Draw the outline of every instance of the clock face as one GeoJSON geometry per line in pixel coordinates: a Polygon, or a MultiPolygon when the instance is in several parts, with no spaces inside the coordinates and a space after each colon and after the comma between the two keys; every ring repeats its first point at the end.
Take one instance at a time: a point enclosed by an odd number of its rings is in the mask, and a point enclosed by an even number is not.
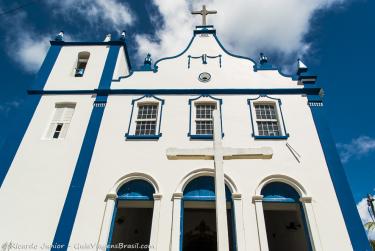
{"type": "Polygon", "coordinates": [[[201,73],[199,75],[199,81],[204,82],[206,82],[210,81],[211,77],[211,75],[209,73],[205,72],[201,73]]]}

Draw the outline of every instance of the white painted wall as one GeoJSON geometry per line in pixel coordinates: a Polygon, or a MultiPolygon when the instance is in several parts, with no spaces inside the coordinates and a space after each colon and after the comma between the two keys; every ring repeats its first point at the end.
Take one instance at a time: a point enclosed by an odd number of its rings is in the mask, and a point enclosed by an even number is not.
{"type": "Polygon", "coordinates": [[[61,50],[45,86],[44,90],[90,90],[97,88],[102,74],[109,49],[109,46],[63,46],[61,50]],[[78,55],[80,51],[85,51],[90,52],[90,56],[83,77],[75,77],[75,70],[77,65],[78,55]]]}
{"type": "Polygon", "coordinates": [[[75,166],[92,109],[92,98],[88,95],[71,96],[67,95],[61,96],[48,95],[42,97],[7,175],[0,191],[0,244],[9,241],[20,244],[35,243],[39,245],[44,244],[51,244],[53,239],[75,166]],[[66,138],[61,140],[47,140],[43,138],[53,114],[56,102],[76,102],[76,108],[66,138]]]}

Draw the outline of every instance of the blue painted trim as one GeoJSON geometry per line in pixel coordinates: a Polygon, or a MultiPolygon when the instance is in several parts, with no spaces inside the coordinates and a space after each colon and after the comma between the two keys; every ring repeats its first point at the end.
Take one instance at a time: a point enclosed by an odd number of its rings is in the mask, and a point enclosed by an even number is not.
{"type": "MultiPolygon", "coordinates": [[[[9,124],[14,125],[18,125],[10,127],[5,141],[2,147],[0,157],[0,187],[1,187],[10,168],[21,143],[41,98],[40,93],[35,95],[28,95],[25,101],[16,112],[14,117],[10,117],[11,121],[9,124]]],[[[51,46],[49,49],[41,67],[31,88],[36,89],[43,90],[47,80],[59,54],[62,46],[51,46]]]]}
{"type": "Polygon", "coordinates": [[[355,251],[370,251],[371,248],[356,207],[352,192],[338,154],[335,143],[331,135],[328,124],[325,118],[322,99],[320,99],[316,96],[308,96],[309,104],[315,124],[328,168],[334,187],[336,194],[344,219],[350,238],[352,246],[355,251]]]}
{"type": "Polygon", "coordinates": [[[180,53],[174,56],[169,57],[165,57],[158,60],[154,63],[154,68],[153,66],[154,72],[156,72],[158,71],[158,63],[165,60],[172,59],[176,58],[184,54],[190,47],[195,37],[196,36],[193,36],[190,41],[187,47],[180,53]]]}
{"type": "Polygon", "coordinates": [[[251,135],[255,138],[253,139],[285,139],[289,138],[289,132],[287,135],[283,136],[256,136],[253,134],[251,135]]]}
{"type": "Polygon", "coordinates": [[[106,250],[106,251],[110,251],[110,245],[112,241],[112,237],[114,229],[115,223],[115,219],[117,214],[118,206],[118,200],[116,200],[115,205],[115,207],[112,215],[112,219],[111,223],[110,230],[107,243],[108,243],[106,250]]]}
{"type": "Polygon", "coordinates": [[[66,46],[83,46],[87,45],[90,46],[94,45],[113,46],[126,46],[125,41],[118,40],[114,40],[106,42],[102,41],[81,42],[73,42],[59,41],[53,40],[49,42],[51,45],[66,46]]]}
{"type": "Polygon", "coordinates": [[[103,89],[109,89],[110,87],[115,65],[117,60],[119,46],[113,46],[115,47],[110,47],[100,81],[96,99],[94,102],[92,111],[80,151],[73,175],[62,211],[54,238],[51,250],[56,251],[67,250],[71,234],[80,202],[89,168],[96,141],[100,127],[106,104],[107,99],[107,95],[100,92],[103,89]],[[56,248],[60,246],[64,246],[64,248],[56,248]]]}
{"type": "Polygon", "coordinates": [[[223,128],[222,111],[222,107],[221,107],[223,102],[222,99],[216,98],[208,94],[203,94],[195,98],[189,99],[188,104],[189,102],[189,131],[187,135],[191,138],[189,139],[213,139],[213,135],[202,135],[192,134],[192,126],[193,121],[192,114],[192,104],[200,99],[204,97],[207,97],[211,99],[216,103],[216,102],[219,103],[220,116],[220,120],[222,137],[224,137],[223,128]]]}
{"type": "Polygon", "coordinates": [[[143,140],[152,139],[156,140],[158,139],[162,136],[161,129],[162,116],[163,108],[165,101],[165,100],[152,95],[147,94],[137,99],[133,99],[131,103],[132,105],[132,109],[129,122],[128,129],[127,133],[125,135],[126,139],[138,139],[140,140],[145,139],[143,140]],[[154,135],[136,135],[130,134],[131,127],[134,121],[133,120],[133,115],[136,102],[137,103],[143,99],[145,98],[149,98],[151,97],[159,101],[160,105],[160,112],[158,122],[157,120],[158,126],[158,133],[154,135]]]}
{"type": "Polygon", "coordinates": [[[120,46],[110,46],[108,54],[105,63],[102,75],[99,83],[98,90],[109,89],[112,81],[108,81],[108,79],[112,80],[113,75],[119,53],[120,46]]]}
{"type": "Polygon", "coordinates": [[[230,56],[242,59],[248,60],[254,64],[256,65],[257,64],[255,60],[251,59],[251,58],[238,55],[231,53],[227,50],[225,48],[220,41],[216,35],[215,33],[214,35],[213,35],[215,39],[223,51],[230,56]]]}
{"type": "Polygon", "coordinates": [[[59,54],[61,50],[61,46],[51,46],[48,51],[44,61],[36,77],[35,81],[32,85],[30,89],[35,90],[43,90],[45,85],[57,59],[59,54]]]}
{"type": "Polygon", "coordinates": [[[257,97],[252,99],[248,99],[247,102],[249,106],[251,123],[252,129],[252,134],[251,136],[255,139],[269,139],[274,140],[272,139],[277,139],[281,140],[289,138],[289,133],[287,133],[287,132],[282,111],[281,107],[282,103],[280,99],[274,98],[267,95],[263,95],[263,94],[257,97]],[[255,131],[254,118],[252,112],[252,106],[254,101],[260,99],[258,98],[265,97],[269,99],[275,100],[278,103],[277,108],[279,112],[280,116],[279,120],[281,120],[283,127],[283,135],[279,136],[265,136],[255,135],[255,131]]]}
{"type": "Polygon", "coordinates": [[[212,28],[215,26],[211,25],[197,25],[196,28],[212,28]]]}
{"type": "Polygon", "coordinates": [[[206,28],[202,29],[194,30],[194,35],[201,34],[211,34],[216,35],[216,30],[214,29],[207,29],[206,28]]]}
{"type": "Polygon", "coordinates": [[[152,135],[129,135],[127,132],[125,135],[126,139],[130,140],[133,139],[138,139],[142,140],[151,139],[155,139],[155,140],[159,139],[162,135],[160,132],[160,134],[152,135]]]}
{"type": "Polygon", "coordinates": [[[105,107],[106,106],[96,106],[94,105],[83,142],[76,165],[67,195],[54,238],[53,243],[54,246],[63,246],[66,248],[51,248],[51,250],[67,250],[76,215],[78,210],[79,205],[85,182],[89,168],[97,137],[105,107]]]}
{"type": "Polygon", "coordinates": [[[181,199],[180,221],[180,237],[179,235],[180,239],[180,251],[182,251],[183,246],[181,245],[183,245],[183,241],[184,219],[184,201],[185,200],[181,199]]]}
{"type": "Polygon", "coordinates": [[[233,200],[231,200],[231,211],[232,228],[233,244],[233,251],[237,251],[238,249],[237,242],[238,242],[237,238],[236,225],[235,215],[234,204],[233,200]]]}
{"type": "Polygon", "coordinates": [[[246,88],[236,89],[232,88],[224,89],[104,89],[100,90],[96,89],[88,90],[29,90],[28,93],[37,95],[46,94],[60,95],[69,94],[99,94],[103,95],[120,94],[137,94],[142,95],[146,93],[152,95],[173,95],[177,94],[196,95],[234,94],[233,95],[237,94],[241,95],[246,94],[250,95],[255,94],[265,94],[263,95],[283,94],[281,95],[295,94],[318,95],[322,89],[321,87],[315,87],[313,88],[286,88],[264,89],[256,89],[246,88]]]}

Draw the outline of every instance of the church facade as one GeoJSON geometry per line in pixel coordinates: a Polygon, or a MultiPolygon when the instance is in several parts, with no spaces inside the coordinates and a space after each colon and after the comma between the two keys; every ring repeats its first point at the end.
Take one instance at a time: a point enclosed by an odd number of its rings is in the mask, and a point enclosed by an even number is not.
{"type": "Polygon", "coordinates": [[[315,75],[299,60],[295,75],[286,75],[270,64],[263,54],[258,61],[228,52],[220,42],[212,25],[197,26],[187,47],[179,54],[152,62],[151,55],[147,56],[140,70],[131,66],[124,36],[117,40],[108,38],[103,42],[64,42],[61,35],[54,40],[34,84],[28,91],[29,100],[1,156],[0,225],[0,243],[4,243],[6,248],[65,250],[156,250],[160,251],[197,250],[320,250],[361,251],[370,250],[346,177],[324,118],[322,91],[315,75]],[[222,205],[226,217],[225,228],[217,225],[215,183],[218,151],[223,170],[222,205]],[[220,141],[222,148],[215,148],[212,143],[220,141]],[[213,140],[215,129],[218,134],[219,141],[213,140]],[[227,243],[218,241],[227,238],[227,243]]]}

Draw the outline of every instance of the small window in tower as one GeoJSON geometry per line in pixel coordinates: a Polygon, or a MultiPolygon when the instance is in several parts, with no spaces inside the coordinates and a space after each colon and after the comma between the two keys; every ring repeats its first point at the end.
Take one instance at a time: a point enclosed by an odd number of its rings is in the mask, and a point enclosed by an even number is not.
{"type": "Polygon", "coordinates": [[[214,103],[197,103],[196,106],[196,134],[199,135],[212,135],[213,133],[213,112],[216,108],[216,104],[214,103]]]}
{"type": "Polygon", "coordinates": [[[77,65],[75,71],[75,77],[82,77],[84,74],[87,64],[88,61],[90,56],[90,53],[86,51],[82,51],[84,52],[79,52],[78,55],[77,65]]]}
{"type": "Polygon", "coordinates": [[[268,103],[257,103],[259,104],[254,104],[254,106],[256,114],[256,122],[258,130],[258,135],[261,136],[281,136],[281,133],[278,119],[276,109],[274,104],[268,103]]]}
{"type": "Polygon", "coordinates": [[[45,138],[48,139],[63,139],[66,137],[68,129],[72,119],[75,108],[75,104],[73,103],[59,103],[55,105],[55,109],[52,120],[48,128],[48,130],[45,138]]]}
{"type": "Polygon", "coordinates": [[[138,109],[138,113],[136,121],[136,124],[135,135],[156,135],[157,122],[158,112],[158,104],[154,103],[156,104],[139,104],[138,109]]]}

